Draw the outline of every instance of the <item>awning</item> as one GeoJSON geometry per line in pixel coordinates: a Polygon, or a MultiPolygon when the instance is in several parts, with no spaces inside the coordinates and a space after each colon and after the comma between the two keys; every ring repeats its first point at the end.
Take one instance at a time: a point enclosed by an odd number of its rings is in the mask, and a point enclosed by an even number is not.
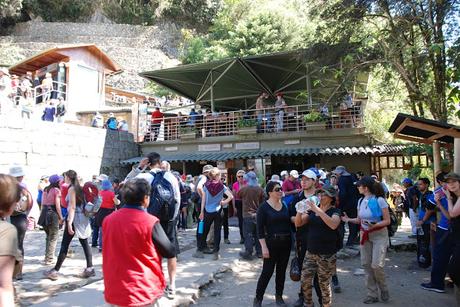
{"type": "MultiPolygon", "coordinates": [[[[318,102],[327,99],[341,85],[336,78],[323,68],[336,65],[340,62],[341,56],[355,47],[348,44],[331,46],[331,45],[318,44],[307,49],[253,56],[231,58],[205,63],[182,65],[172,68],[143,72],[140,75],[200,104],[208,106],[213,104],[220,109],[248,109],[254,104],[258,95],[262,92],[266,92],[274,98],[276,92],[282,92],[287,103],[298,105],[306,102],[307,97],[297,98],[298,94],[302,92],[308,92],[310,101],[318,102]]],[[[367,82],[367,74],[355,72],[355,87],[365,89],[367,82]]]]}
{"type": "Polygon", "coordinates": [[[389,132],[394,134],[395,138],[398,138],[415,142],[428,144],[432,144],[435,140],[440,142],[453,144],[455,138],[460,138],[460,127],[453,125],[410,115],[399,113],[396,117],[389,129],[389,132]]]}
{"type": "MultiPolygon", "coordinates": [[[[383,154],[383,153],[390,154],[400,153],[406,146],[404,145],[374,145],[372,146],[348,147],[314,147],[262,150],[247,151],[231,152],[218,152],[196,153],[182,153],[166,154],[162,155],[162,159],[171,162],[180,162],[209,161],[223,161],[239,159],[246,159],[261,158],[273,156],[292,156],[315,155],[350,155],[383,154]]],[[[143,158],[141,157],[135,157],[121,162],[122,165],[129,165],[137,163],[143,158]]]]}

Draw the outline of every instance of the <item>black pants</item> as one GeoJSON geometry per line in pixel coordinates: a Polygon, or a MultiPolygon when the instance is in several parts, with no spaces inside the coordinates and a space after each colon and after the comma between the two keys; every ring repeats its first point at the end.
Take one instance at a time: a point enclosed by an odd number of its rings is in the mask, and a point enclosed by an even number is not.
{"type": "Polygon", "coordinates": [[[270,256],[269,258],[264,258],[262,272],[258,280],[256,292],[256,299],[262,300],[269,282],[276,268],[276,280],[275,278],[276,295],[279,296],[283,295],[285,281],[286,271],[289,260],[291,247],[291,240],[289,236],[285,239],[267,239],[266,241],[270,256]]]}
{"type": "MultiPolygon", "coordinates": [[[[67,255],[70,244],[74,236],[75,235],[70,235],[68,232],[68,224],[66,220],[60,251],[57,260],[56,264],[54,268],[57,271],[59,271],[67,255]]],[[[89,247],[88,239],[79,239],[81,245],[84,251],[85,256],[87,265],[87,267],[91,267],[93,266],[92,261],[92,255],[90,245],[89,247]]],[[[72,228],[75,230],[75,227],[72,228]]]]}
{"type": "MultiPolygon", "coordinates": [[[[299,238],[299,236],[296,236],[297,248],[298,258],[301,269],[303,266],[303,264],[307,250],[307,243],[305,239],[303,238],[299,238]]],[[[319,299],[319,305],[322,305],[322,293],[319,285],[318,274],[315,274],[313,281],[313,285],[317,296],[319,299]]],[[[301,286],[300,285],[299,297],[303,298],[303,291],[301,286]]]]}
{"type": "Polygon", "coordinates": [[[211,224],[214,222],[214,243],[213,252],[215,253],[219,252],[221,237],[222,216],[221,215],[222,210],[216,211],[218,212],[208,213],[205,209],[204,214],[204,229],[203,234],[198,234],[198,249],[202,251],[206,248],[207,244],[206,243],[206,239],[209,232],[211,224]]]}
{"type": "MultiPolygon", "coordinates": [[[[460,288],[460,238],[459,240],[460,233],[457,232],[453,232],[452,235],[454,238],[454,244],[452,256],[449,263],[448,268],[448,273],[450,277],[454,283],[457,287],[460,288]]],[[[456,290],[460,291],[460,290],[458,289],[456,290]]]]}
{"type": "Polygon", "coordinates": [[[243,223],[242,206],[242,201],[240,200],[235,200],[235,206],[237,211],[238,225],[240,233],[240,237],[243,241],[244,239],[243,223]]]}
{"type": "Polygon", "coordinates": [[[95,217],[91,217],[93,218],[90,218],[90,222],[92,230],[92,245],[93,247],[97,247],[98,246],[99,232],[99,227],[96,223],[96,221],[95,217]]]}
{"type": "Polygon", "coordinates": [[[161,123],[153,123],[151,126],[151,134],[153,138],[153,141],[156,141],[159,135],[159,134],[161,123]]]}
{"type": "Polygon", "coordinates": [[[10,218],[11,224],[12,224],[16,227],[17,231],[18,239],[18,247],[21,252],[21,255],[24,256],[24,249],[23,245],[25,236],[27,230],[27,226],[28,222],[27,219],[27,215],[23,214],[18,214],[20,215],[12,216],[10,218]]]}
{"type": "Polygon", "coordinates": [[[417,259],[419,267],[424,268],[428,268],[431,264],[431,260],[430,237],[430,224],[423,224],[422,229],[424,233],[421,236],[418,232],[417,235],[417,259]]]}
{"type": "Polygon", "coordinates": [[[229,237],[229,220],[228,222],[229,214],[229,207],[221,209],[223,210],[222,224],[223,226],[224,235],[224,239],[228,239],[229,237]]]}

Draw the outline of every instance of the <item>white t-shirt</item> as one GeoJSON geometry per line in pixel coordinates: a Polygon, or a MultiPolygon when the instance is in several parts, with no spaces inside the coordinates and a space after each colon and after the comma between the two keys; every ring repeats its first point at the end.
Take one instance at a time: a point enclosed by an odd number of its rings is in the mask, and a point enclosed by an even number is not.
{"type": "MultiPolygon", "coordinates": [[[[382,220],[380,219],[382,218],[373,217],[372,212],[368,205],[370,199],[376,197],[374,196],[367,196],[362,199],[363,200],[358,201],[358,216],[361,220],[361,227],[365,230],[369,228],[367,224],[363,222],[365,222],[376,223],[382,220]]],[[[381,197],[377,197],[377,202],[381,210],[385,209],[383,208],[388,208],[388,205],[385,199],[381,197]]]]}

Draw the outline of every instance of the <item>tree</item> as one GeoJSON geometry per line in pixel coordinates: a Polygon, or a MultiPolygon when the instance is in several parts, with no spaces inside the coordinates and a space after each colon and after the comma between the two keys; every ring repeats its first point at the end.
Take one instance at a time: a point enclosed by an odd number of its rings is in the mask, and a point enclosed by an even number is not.
{"type": "Polygon", "coordinates": [[[7,25],[10,23],[13,23],[16,18],[20,16],[21,11],[22,7],[22,0],[0,0],[0,26],[7,25]]]}
{"type": "MultiPolygon", "coordinates": [[[[447,76],[447,45],[446,31],[458,10],[458,4],[456,0],[441,0],[437,1],[425,0],[336,0],[327,4],[320,0],[323,5],[317,7],[313,14],[319,14],[319,18],[326,21],[320,31],[326,34],[330,40],[339,39],[352,39],[358,37],[363,38],[361,33],[366,33],[373,41],[373,45],[382,55],[382,63],[388,64],[397,72],[404,84],[408,94],[408,103],[414,115],[426,117],[426,107],[434,118],[445,122],[448,118],[447,99],[447,90],[449,86],[449,80],[447,76]]],[[[452,31],[447,30],[448,35],[455,35],[452,31]]]]}

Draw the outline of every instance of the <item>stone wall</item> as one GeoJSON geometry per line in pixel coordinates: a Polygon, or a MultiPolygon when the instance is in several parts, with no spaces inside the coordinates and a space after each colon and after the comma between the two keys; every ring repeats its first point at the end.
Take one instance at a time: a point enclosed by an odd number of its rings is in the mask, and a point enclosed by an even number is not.
{"type": "Polygon", "coordinates": [[[25,120],[11,115],[7,116],[0,116],[0,173],[8,173],[10,165],[17,164],[24,166],[26,175],[24,180],[35,198],[39,178],[43,175],[60,174],[72,168],[86,181],[90,180],[92,175],[102,173],[109,174],[111,179],[116,178],[123,179],[129,170],[121,166],[119,161],[139,155],[138,146],[134,141],[132,134],[128,133],[74,125],[30,120],[25,120]]]}

